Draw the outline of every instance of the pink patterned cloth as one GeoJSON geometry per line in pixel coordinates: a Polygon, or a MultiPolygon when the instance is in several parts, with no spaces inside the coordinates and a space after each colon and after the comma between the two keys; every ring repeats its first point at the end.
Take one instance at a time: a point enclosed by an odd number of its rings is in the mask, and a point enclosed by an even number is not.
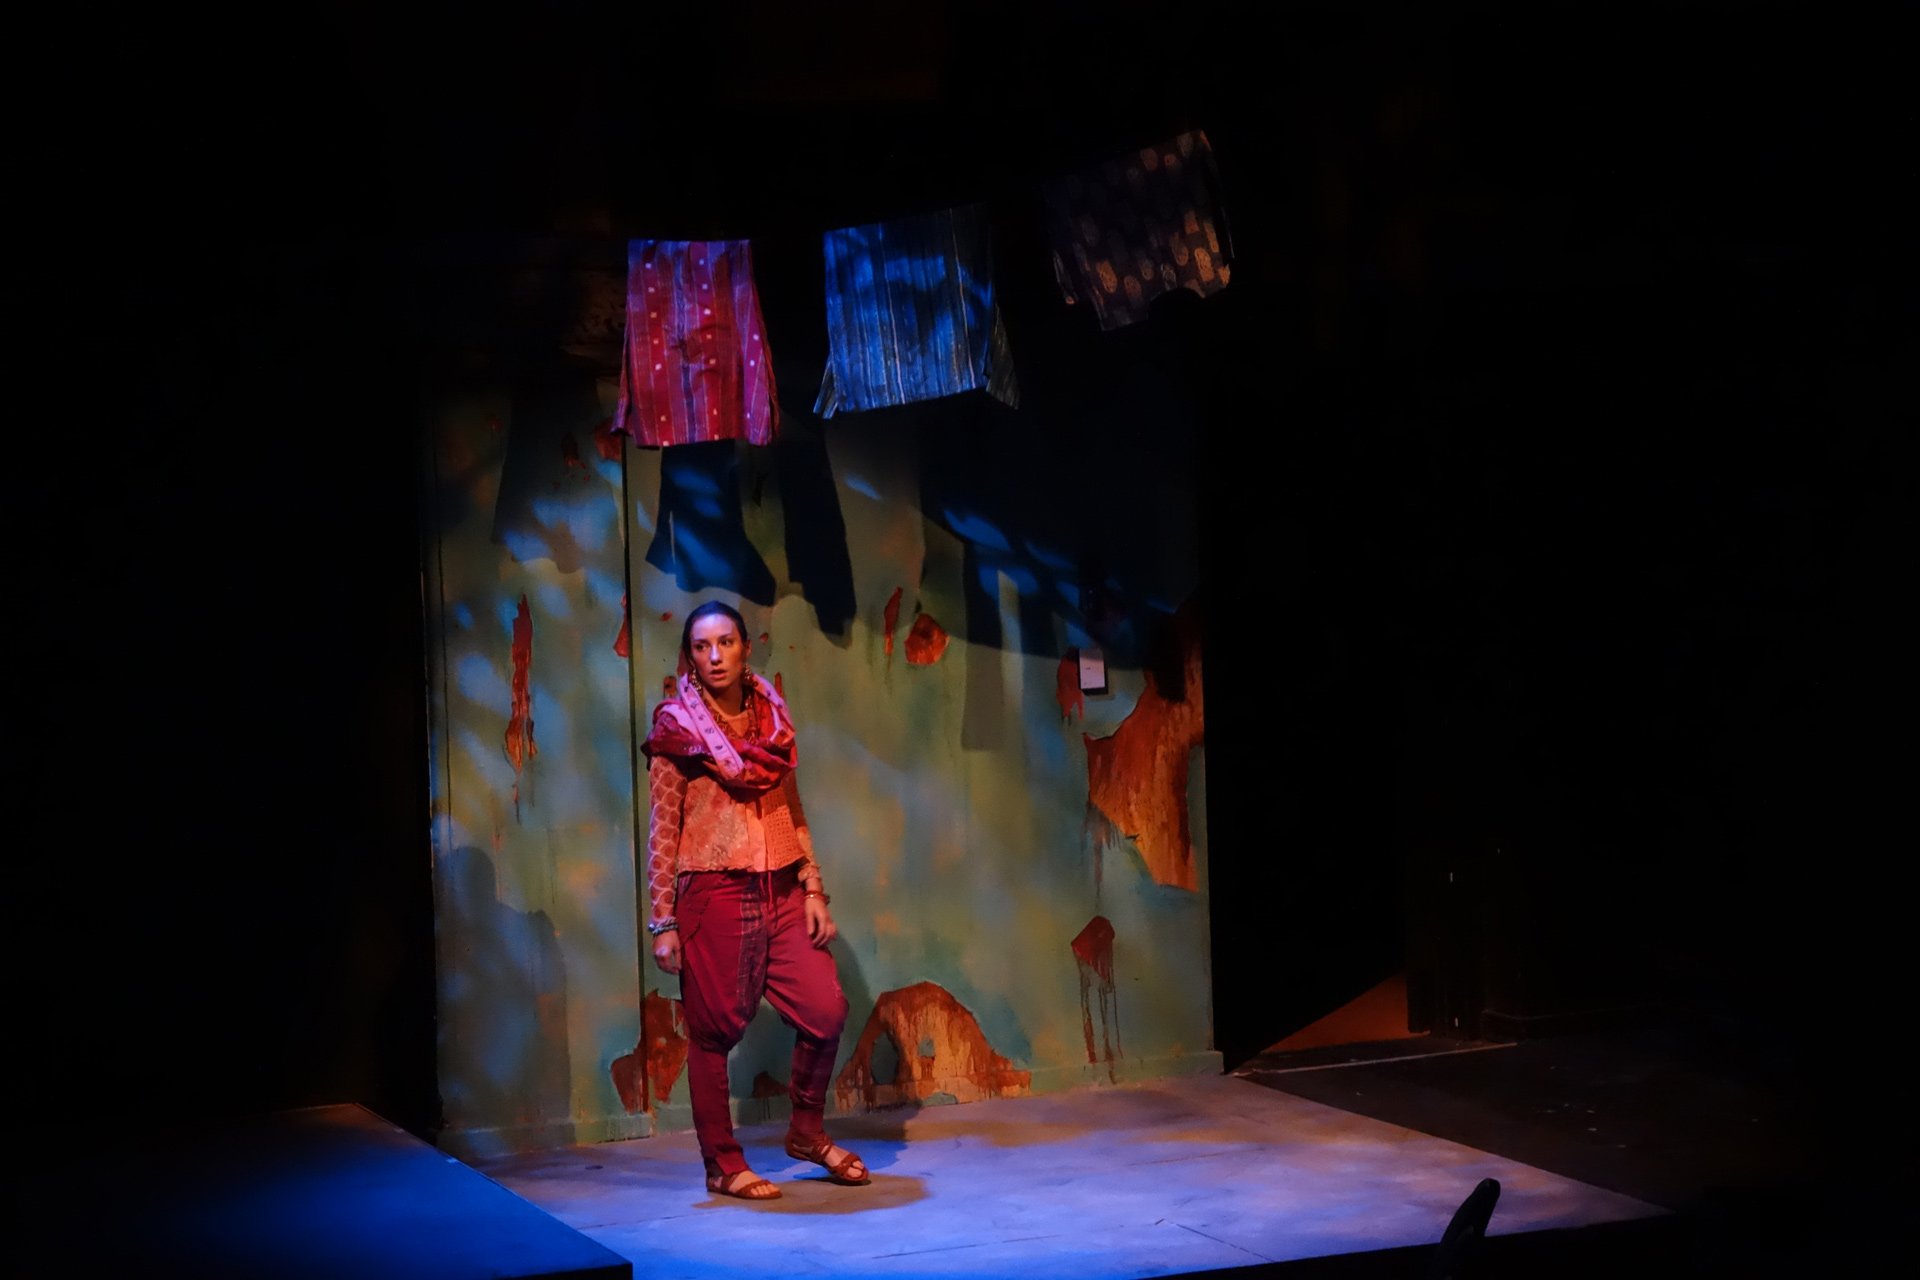
{"type": "Polygon", "coordinates": [[[620,393],[611,430],[628,435],[640,447],[658,447],[743,438],[756,446],[771,443],[778,429],[778,407],[748,241],[682,241],[636,240],[630,242],[625,337],[620,393]]]}
{"type": "Polygon", "coordinates": [[[669,755],[683,758],[691,767],[703,768],[731,789],[748,794],[772,788],[797,762],[797,749],[791,715],[782,696],[770,682],[749,670],[744,675],[749,693],[744,711],[737,713],[738,734],[723,731],[715,716],[717,711],[692,675],[684,670],[676,676],[676,695],[655,707],[651,728],[641,747],[646,756],[669,755]]]}

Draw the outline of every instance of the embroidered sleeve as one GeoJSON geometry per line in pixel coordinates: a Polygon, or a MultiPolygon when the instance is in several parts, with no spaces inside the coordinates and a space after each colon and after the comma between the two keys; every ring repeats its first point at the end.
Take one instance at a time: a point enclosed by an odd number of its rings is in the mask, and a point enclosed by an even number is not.
{"type": "Polygon", "coordinates": [[[679,869],[678,853],[682,830],[687,778],[669,757],[656,756],[651,759],[648,769],[650,812],[647,846],[647,882],[650,904],[650,919],[657,920],[672,916],[675,909],[675,880],[679,869]]]}

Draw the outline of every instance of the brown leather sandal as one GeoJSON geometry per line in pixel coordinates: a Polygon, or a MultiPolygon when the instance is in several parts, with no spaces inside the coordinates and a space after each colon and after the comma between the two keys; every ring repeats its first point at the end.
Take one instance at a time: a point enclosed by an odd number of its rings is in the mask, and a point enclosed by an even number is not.
{"type": "Polygon", "coordinates": [[[709,1175],[706,1180],[707,1189],[713,1194],[753,1201],[779,1199],[783,1194],[777,1186],[749,1170],[742,1170],[732,1174],[709,1175]]]}
{"type": "Polygon", "coordinates": [[[842,1158],[836,1162],[828,1161],[835,1144],[826,1135],[802,1136],[790,1132],[786,1138],[785,1151],[790,1157],[819,1164],[826,1170],[829,1180],[842,1185],[867,1185],[871,1180],[870,1173],[859,1156],[842,1148],[842,1158]]]}

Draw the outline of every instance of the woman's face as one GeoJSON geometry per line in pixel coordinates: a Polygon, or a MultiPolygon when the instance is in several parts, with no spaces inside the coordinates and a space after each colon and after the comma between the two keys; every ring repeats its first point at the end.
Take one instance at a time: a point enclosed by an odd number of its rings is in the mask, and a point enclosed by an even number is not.
{"type": "Polygon", "coordinates": [[[748,647],[732,619],[720,614],[699,618],[693,625],[689,640],[690,655],[696,677],[709,692],[718,695],[739,683],[745,668],[748,647]]]}

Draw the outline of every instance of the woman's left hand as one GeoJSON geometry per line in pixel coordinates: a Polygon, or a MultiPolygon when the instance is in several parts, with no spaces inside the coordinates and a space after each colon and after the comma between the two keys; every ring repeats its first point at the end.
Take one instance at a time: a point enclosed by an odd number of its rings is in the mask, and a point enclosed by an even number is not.
{"type": "Polygon", "coordinates": [[[803,900],[809,939],[816,948],[826,948],[838,934],[826,902],[823,897],[807,897],[803,900]]]}

